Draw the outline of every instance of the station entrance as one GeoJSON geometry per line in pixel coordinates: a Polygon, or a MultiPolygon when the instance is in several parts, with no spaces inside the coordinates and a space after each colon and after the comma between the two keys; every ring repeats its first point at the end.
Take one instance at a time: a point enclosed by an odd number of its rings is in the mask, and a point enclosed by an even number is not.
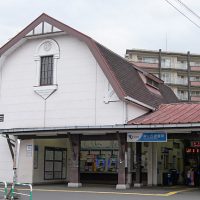
{"type": "Polygon", "coordinates": [[[158,184],[165,185],[175,185],[196,186],[200,186],[200,141],[199,134],[191,133],[190,134],[186,133],[180,133],[178,134],[168,134],[168,143],[159,143],[158,146],[158,184]]]}
{"type": "MultiPolygon", "coordinates": [[[[198,137],[185,134],[169,134],[167,142],[156,143],[146,142],[140,143],[140,152],[138,152],[137,143],[126,143],[125,159],[123,160],[126,173],[126,182],[133,186],[137,182],[141,182],[142,185],[148,185],[148,178],[156,178],[155,184],[160,185],[179,185],[198,186],[200,177],[200,141],[198,137]],[[155,177],[151,177],[153,168],[156,172],[155,177]],[[138,173],[140,173],[140,180],[137,180],[138,173]],[[154,161],[149,157],[154,156],[154,161]],[[150,151],[154,145],[154,151],[150,151]]],[[[27,160],[27,164],[30,156],[28,148],[32,145],[33,147],[33,166],[32,183],[37,184],[61,183],[65,184],[69,182],[71,173],[70,166],[74,163],[73,158],[73,151],[67,136],[62,138],[40,139],[26,140],[22,140],[21,144],[26,151],[20,154],[25,156],[19,160],[27,160]]],[[[119,163],[119,143],[116,138],[113,140],[84,140],[80,141],[79,158],[79,170],[74,173],[79,173],[80,183],[107,184],[115,185],[118,183],[119,163]]],[[[27,174],[25,168],[28,167],[22,164],[24,163],[20,161],[19,178],[27,177],[25,178],[31,180],[31,173],[27,174]]],[[[32,168],[31,163],[29,168],[32,168]]]]}

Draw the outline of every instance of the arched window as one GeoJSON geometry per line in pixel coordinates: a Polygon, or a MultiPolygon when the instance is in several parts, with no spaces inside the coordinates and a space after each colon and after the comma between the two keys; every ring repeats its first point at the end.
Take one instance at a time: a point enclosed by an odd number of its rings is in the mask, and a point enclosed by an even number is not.
{"type": "Polygon", "coordinates": [[[35,58],[36,65],[37,69],[36,80],[36,86],[55,85],[57,84],[57,60],[58,60],[60,56],[60,52],[58,44],[54,40],[50,39],[48,39],[41,42],[36,49],[35,58]]]}
{"type": "Polygon", "coordinates": [[[51,39],[46,39],[39,44],[36,49],[34,59],[36,63],[36,84],[34,87],[34,91],[40,96],[44,99],[47,99],[51,94],[57,90],[57,62],[60,56],[60,51],[59,46],[56,41],[55,41],[51,39]]]}

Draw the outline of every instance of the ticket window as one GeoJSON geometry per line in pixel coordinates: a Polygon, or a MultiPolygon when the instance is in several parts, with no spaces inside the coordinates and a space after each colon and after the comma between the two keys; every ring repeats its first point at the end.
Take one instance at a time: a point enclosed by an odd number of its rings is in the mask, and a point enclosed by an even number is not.
{"type": "Polygon", "coordinates": [[[66,158],[67,152],[66,154],[66,149],[60,148],[49,147],[45,147],[44,165],[44,180],[59,180],[66,179],[66,158]]]}

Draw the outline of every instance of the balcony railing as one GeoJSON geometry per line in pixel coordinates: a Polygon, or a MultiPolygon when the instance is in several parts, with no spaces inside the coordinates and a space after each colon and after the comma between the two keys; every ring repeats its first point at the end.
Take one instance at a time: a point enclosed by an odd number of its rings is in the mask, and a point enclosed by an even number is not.
{"type": "Polygon", "coordinates": [[[181,69],[186,70],[187,68],[187,64],[183,63],[176,63],[175,68],[177,69],[181,69]]]}
{"type": "Polygon", "coordinates": [[[188,100],[188,95],[186,94],[177,94],[177,97],[181,100],[188,100]]]}
{"type": "Polygon", "coordinates": [[[176,69],[187,70],[187,64],[177,63],[173,64],[175,63],[167,64],[169,63],[165,64],[167,63],[161,63],[161,68],[169,68],[176,69]]]}

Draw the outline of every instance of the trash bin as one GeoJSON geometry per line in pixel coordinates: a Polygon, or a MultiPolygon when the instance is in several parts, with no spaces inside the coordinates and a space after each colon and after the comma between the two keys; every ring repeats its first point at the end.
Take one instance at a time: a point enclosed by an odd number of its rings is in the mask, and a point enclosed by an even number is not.
{"type": "Polygon", "coordinates": [[[173,185],[177,185],[178,184],[179,174],[177,170],[175,169],[170,169],[171,177],[172,186],[173,185]]]}
{"type": "Polygon", "coordinates": [[[170,172],[167,172],[163,173],[163,185],[171,185],[172,184],[171,179],[171,173],[170,172]]]}

